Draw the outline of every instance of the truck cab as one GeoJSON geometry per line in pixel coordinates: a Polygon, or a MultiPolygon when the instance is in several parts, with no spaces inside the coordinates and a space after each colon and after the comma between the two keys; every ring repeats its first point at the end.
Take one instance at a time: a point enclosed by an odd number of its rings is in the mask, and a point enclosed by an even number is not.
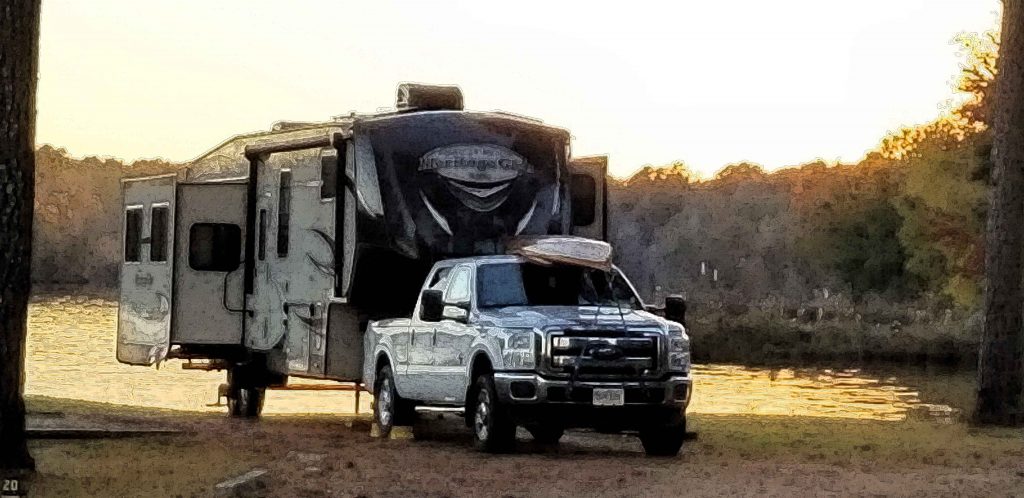
{"type": "Polygon", "coordinates": [[[422,287],[411,317],[371,321],[364,337],[364,380],[376,394],[375,419],[382,432],[410,421],[416,406],[461,407],[481,449],[502,452],[513,444],[516,426],[523,425],[541,442],[556,443],[567,427],[592,427],[607,431],[637,431],[648,454],[677,454],[685,433],[685,413],[691,390],[689,339],[682,323],[652,313],[640,299],[631,283],[619,269],[610,265],[610,246],[602,242],[560,236],[556,242],[534,241],[512,254],[445,260],[434,265],[422,287]]]}

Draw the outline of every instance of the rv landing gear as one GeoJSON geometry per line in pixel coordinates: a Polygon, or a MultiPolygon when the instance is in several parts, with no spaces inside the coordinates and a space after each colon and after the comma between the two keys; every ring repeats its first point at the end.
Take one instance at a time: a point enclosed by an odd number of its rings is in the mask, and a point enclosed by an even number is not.
{"type": "Polygon", "coordinates": [[[227,403],[229,416],[240,418],[258,418],[262,412],[266,388],[265,384],[260,381],[262,377],[257,370],[249,364],[235,366],[228,370],[227,403]]]}

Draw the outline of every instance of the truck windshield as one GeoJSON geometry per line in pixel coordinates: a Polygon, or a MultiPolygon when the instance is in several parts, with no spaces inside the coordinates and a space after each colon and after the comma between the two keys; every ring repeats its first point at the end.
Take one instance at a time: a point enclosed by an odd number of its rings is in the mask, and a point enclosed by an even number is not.
{"type": "Polygon", "coordinates": [[[482,308],[493,308],[513,306],[572,306],[589,305],[618,306],[631,309],[641,309],[641,304],[619,271],[607,272],[580,266],[562,265],[543,266],[531,263],[493,263],[479,266],[477,272],[477,286],[478,306],[482,308]]]}

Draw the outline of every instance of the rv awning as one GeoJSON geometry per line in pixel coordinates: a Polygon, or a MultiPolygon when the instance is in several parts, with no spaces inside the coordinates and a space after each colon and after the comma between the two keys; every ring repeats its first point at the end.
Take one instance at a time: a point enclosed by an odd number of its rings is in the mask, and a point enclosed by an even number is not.
{"type": "Polygon", "coordinates": [[[585,266],[606,271],[612,270],[612,246],[605,242],[580,237],[562,236],[518,237],[508,244],[508,252],[544,264],[562,263],[585,266]]]}

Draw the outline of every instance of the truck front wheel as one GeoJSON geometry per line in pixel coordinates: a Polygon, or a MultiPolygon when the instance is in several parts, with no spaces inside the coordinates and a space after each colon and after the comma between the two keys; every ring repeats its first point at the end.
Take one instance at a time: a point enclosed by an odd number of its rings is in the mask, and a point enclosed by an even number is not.
{"type": "Polygon", "coordinates": [[[395,386],[394,375],[390,366],[385,365],[377,372],[374,394],[374,419],[379,428],[381,436],[387,438],[395,425],[411,425],[415,416],[414,407],[411,402],[400,397],[395,386]]]}
{"type": "Polygon", "coordinates": [[[500,405],[496,392],[492,374],[483,374],[476,379],[476,398],[471,419],[477,448],[484,451],[494,453],[505,452],[510,450],[514,447],[516,426],[512,420],[506,408],[500,405]]]}
{"type": "Polygon", "coordinates": [[[672,415],[667,423],[655,425],[640,431],[640,440],[648,456],[674,456],[678,454],[685,438],[686,428],[686,420],[684,414],[672,415]]]}

